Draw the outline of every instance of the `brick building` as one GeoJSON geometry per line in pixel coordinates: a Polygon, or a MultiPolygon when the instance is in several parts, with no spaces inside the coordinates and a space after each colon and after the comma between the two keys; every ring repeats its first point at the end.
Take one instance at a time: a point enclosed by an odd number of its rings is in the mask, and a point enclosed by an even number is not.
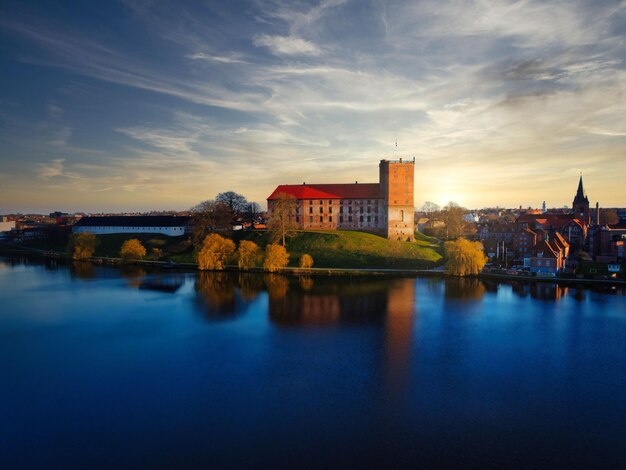
{"type": "Polygon", "coordinates": [[[391,239],[414,240],[414,172],[415,160],[407,161],[400,159],[396,161],[381,160],[379,164],[379,183],[325,184],[279,185],[268,198],[268,211],[272,211],[274,201],[282,194],[294,197],[297,201],[292,221],[301,229],[328,230],[356,230],[377,233],[391,239]]]}

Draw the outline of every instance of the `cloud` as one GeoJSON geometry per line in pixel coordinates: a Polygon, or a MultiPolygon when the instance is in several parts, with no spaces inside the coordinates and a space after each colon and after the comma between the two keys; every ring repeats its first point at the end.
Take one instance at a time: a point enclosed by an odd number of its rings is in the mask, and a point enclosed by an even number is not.
{"type": "Polygon", "coordinates": [[[55,177],[64,175],[64,165],[65,159],[59,158],[61,159],[54,159],[47,163],[43,163],[38,165],[37,169],[37,173],[40,178],[46,180],[55,177]]]}
{"type": "Polygon", "coordinates": [[[321,50],[313,43],[298,37],[284,36],[272,36],[263,34],[254,37],[254,44],[259,47],[267,47],[274,55],[302,55],[317,56],[321,54],[321,50]]]}
{"type": "Polygon", "coordinates": [[[236,58],[232,57],[222,56],[213,55],[201,52],[197,52],[190,54],[186,55],[187,58],[194,60],[232,64],[245,64],[249,63],[249,62],[236,58]]]}

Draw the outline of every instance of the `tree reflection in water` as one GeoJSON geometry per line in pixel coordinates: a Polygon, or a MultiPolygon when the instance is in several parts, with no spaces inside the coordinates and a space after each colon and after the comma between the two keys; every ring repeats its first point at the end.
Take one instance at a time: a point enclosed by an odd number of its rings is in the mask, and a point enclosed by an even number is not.
{"type": "Polygon", "coordinates": [[[87,280],[96,278],[96,272],[92,263],[87,261],[73,261],[70,266],[70,276],[80,279],[87,280]]]}
{"type": "Polygon", "coordinates": [[[264,285],[262,277],[257,274],[251,274],[241,273],[238,277],[238,283],[242,299],[248,301],[253,301],[263,289],[264,285]]]}
{"type": "Polygon", "coordinates": [[[305,291],[310,291],[314,286],[314,280],[309,276],[301,276],[299,279],[299,284],[301,288],[305,291]]]}
{"type": "Polygon", "coordinates": [[[278,274],[265,274],[264,279],[270,300],[276,300],[283,299],[286,295],[288,291],[289,287],[289,279],[285,276],[278,274]]]}
{"type": "Polygon", "coordinates": [[[229,273],[215,272],[199,272],[195,284],[195,288],[197,295],[197,299],[201,300],[202,310],[208,317],[227,315],[231,315],[236,313],[236,297],[235,276],[229,273]]]}
{"type": "Polygon", "coordinates": [[[486,287],[482,280],[466,278],[445,278],[445,298],[464,301],[474,301],[481,300],[484,296],[486,292],[486,287]]]}

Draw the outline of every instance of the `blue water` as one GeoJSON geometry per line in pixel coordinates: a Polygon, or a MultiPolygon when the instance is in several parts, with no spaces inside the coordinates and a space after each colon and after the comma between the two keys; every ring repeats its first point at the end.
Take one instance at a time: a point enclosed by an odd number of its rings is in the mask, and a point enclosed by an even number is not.
{"type": "Polygon", "coordinates": [[[147,272],[138,267],[124,269],[7,259],[0,260],[0,468],[73,468],[200,467],[204,468],[401,467],[485,467],[622,468],[626,461],[626,296],[624,290],[607,288],[598,291],[543,285],[516,285],[432,279],[287,278],[276,276],[147,272]]]}

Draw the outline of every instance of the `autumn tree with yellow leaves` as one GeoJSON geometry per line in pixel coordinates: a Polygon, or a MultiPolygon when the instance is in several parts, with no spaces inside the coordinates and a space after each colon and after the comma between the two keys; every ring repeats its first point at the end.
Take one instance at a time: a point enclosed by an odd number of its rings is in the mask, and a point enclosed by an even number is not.
{"type": "Polygon", "coordinates": [[[285,247],[281,245],[277,244],[271,244],[266,247],[265,257],[263,267],[271,272],[274,272],[287,266],[289,259],[289,255],[285,247]]]}
{"type": "Polygon", "coordinates": [[[198,266],[200,270],[223,270],[225,265],[232,257],[235,251],[235,245],[233,241],[216,234],[210,234],[205,237],[201,247],[197,254],[198,266]]]}
{"type": "Polygon", "coordinates": [[[242,240],[239,244],[236,255],[238,267],[243,270],[247,270],[250,268],[255,266],[257,257],[258,256],[259,248],[257,244],[251,241],[246,240],[242,240]]]}
{"type": "Polygon", "coordinates": [[[132,260],[136,260],[143,259],[146,255],[146,249],[138,239],[129,239],[124,242],[120,250],[119,254],[121,258],[127,261],[132,260]]]}
{"type": "Polygon", "coordinates": [[[445,267],[447,273],[452,275],[461,276],[476,274],[480,273],[488,260],[484,253],[482,243],[478,242],[472,242],[462,237],[454,241],[446,242],[444,246],[447,260],[445,267]]]}

